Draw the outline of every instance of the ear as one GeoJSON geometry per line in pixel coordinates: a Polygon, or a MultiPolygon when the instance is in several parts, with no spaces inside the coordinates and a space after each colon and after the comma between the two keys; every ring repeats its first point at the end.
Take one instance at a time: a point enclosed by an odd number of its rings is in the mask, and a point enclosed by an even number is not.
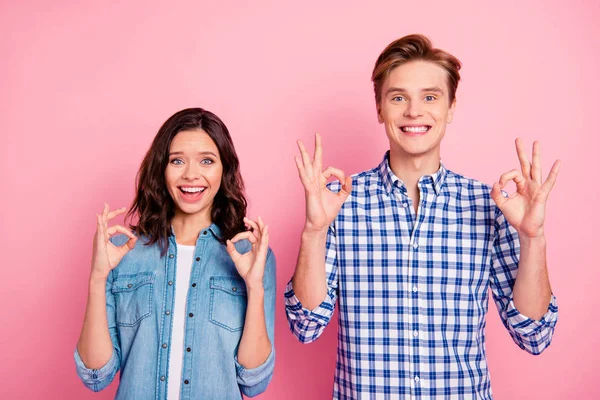
{"type": "Polygon", "coordinates": [[[453,119],[456,105],[456,98],[455,98],[452,103],[449,109],[448,114],[447,123],[451,123],[453,119]]]}
{"type": "Polygon", "coordinates": [[[382,124],[384,122],[382,117],[381,114],[381,110],[379,102],[376,106],[377,114],[377,118],[379,123],[382,124]]]}

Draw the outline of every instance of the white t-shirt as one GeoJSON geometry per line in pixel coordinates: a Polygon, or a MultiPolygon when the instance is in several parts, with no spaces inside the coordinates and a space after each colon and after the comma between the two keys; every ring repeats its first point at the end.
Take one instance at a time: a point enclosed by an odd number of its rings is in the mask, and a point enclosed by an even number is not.
{"type": "Polygon", "coordinates": [[[175,296],[174,309],[170,311],[173,319],[168,375],[168,400],[179,400],[182,378],[182,370],[184,346],[186,303],[193,261],[195,246],[183,245],[177,244],[177,251],[175,289],[175,296]]]}

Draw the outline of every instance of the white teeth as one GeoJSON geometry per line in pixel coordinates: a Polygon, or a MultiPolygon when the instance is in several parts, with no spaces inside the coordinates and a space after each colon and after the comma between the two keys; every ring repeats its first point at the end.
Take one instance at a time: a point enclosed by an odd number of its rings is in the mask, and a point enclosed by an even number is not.
{"type": "Polygon", "coordinates": [[[185,187],[187,188],[181,187],[181,190],[187,193],[194,193],[201,192],[205,190],[205,187],[185,187]]]}
{"type": "Polygon", "coordinates": [[[401,127],[401,130],[405,132],[409,132],[416,133],[426,132],[429,128],[426,126],[421,126],[415,127],[417,126],[409,127],[408,127],[404,126],[406,127],[401,127]]]}

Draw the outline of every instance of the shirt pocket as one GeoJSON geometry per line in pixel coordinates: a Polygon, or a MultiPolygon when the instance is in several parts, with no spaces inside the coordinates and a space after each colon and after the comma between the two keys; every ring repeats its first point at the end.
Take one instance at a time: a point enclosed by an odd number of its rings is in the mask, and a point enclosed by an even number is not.
{"type": "Polygon", "coordinates": [[[140,273],[129,275],[121,275],[116,278],[112,285],[112,293],[115,297],[116,309],[116,321],[117,325],[130,327],[138,324],[143,319],[151,315],[152,309],[152,304],[153,284],[155,276],[153,272],[140,273]]]}
{"type": "Polygon", "coordinates": [[[243,279],[234,277],[222,277],[216,276],[210,278],[210,321],[215,324],[228,330],[233,332],[242,330],[244,326],[247,303],[247,296],[246,287],[243,279]]]}

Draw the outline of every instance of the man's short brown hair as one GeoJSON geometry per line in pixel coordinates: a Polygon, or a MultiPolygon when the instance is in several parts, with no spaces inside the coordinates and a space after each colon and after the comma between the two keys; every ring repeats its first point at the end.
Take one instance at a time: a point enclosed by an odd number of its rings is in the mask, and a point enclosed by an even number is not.
{"type": "Polygon", "coordinates": [[[413,61],[426,61],[434,63],[444,69],[447,74],[447,80],[450,104],[454,101],[457,88],[460,78],[459,70],[462,64],[456,57],[442,50],[433,47],[431,40],[425,36],[418,34],[412,34],[396,40],[387,46],[378,58],[373,71],[372,77],[377,105],[379,105],[381,100],[381,89],[386,78],[393,69],[405,63],[413,61]]]}

